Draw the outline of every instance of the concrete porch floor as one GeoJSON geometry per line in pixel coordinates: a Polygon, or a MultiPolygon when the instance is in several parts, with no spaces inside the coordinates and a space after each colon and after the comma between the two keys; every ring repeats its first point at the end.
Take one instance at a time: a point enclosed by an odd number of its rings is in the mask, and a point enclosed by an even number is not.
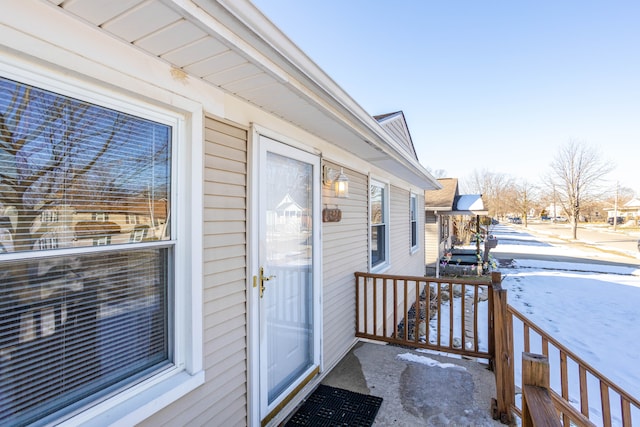
{"type": "Polygon", "coordinates": [[[383,401],[373,426],[504,426],[491,418],[491,399],[495,397],[495,380],[493,372],[488,370],[487,365],[470,360],[447,357],[395,346],[360,341],[325,378],[322,383],[329,386],[337,387],[360,393],[382,397],[383,401]],[[452,367],[442,367],[442,364],[452,364],[452,367]]]}

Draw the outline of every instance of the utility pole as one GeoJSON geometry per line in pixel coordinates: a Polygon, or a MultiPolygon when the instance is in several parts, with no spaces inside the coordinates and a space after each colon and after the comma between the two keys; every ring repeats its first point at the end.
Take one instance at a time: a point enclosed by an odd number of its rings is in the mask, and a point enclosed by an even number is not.
{"type": "Polygon", "coordinates": [[[556,188],[554,183],[553,188],[553,222],[556,222],[557,217],[556,206],[556,188]]]}
{"type": "Polygon", "coordinates": [[[618,201],[619,185],[619,181],[616,181],[616,186],[614,206],[614,218],[613,223],[614,231],[615,231],[617,227],[618,211],[618,201]]]}

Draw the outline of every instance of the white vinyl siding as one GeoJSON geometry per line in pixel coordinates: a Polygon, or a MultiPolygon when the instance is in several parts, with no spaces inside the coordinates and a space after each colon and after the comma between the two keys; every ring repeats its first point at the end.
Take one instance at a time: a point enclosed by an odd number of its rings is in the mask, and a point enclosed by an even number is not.
{"type": "MultiPolygon", "coordinates": [[[[345,168],[344,172],[349,180],[349,199],[336,199],[332,197],[333,190],[323,189],[323,206],[338,207],[342,212],[341,222],[331,222],[323,223],[322,232],[323,265],[323,357],[325,369],[337,363],[344,353],[355,342],[355,284],[354,271],[367,271],[368,263],[367,245],[368,241],[368,181],[367,176],[345,168]]],[[[324,163],[335,169],[339,169],[339,165],[324,163]]]]}
{"type": "MultiPolygon", "coordinates": [[[[424,275],[424,253],[420,246],[411,252],[411,233],[409,207],[410,191],[392,185],[390,189],[390,223],[391,231],[389,236],[390,242],[390,254],[391,268],[387,271],[389,274],[410,275],[424,275]]],[[[417,232],[419,236],[423,236],[423,229],[424,213],[417,209],[416,216],[417,232]]],[[[417,205],[424,204],[424,198],[417,196],[417,205]]]]}
{"type": "Polygon", "coordinates": [[[203,285],[204,322],[203,326],[204,366],[207,382],[197,390],[144,422],[146,426],[203,425],[243,426],[247,424],[247,382],[246,243],[246,205],[247,131],[207,117],[205,121],[204,196],[203,285]]]}
{"type": "Polygon", "coordinates": [[[440,225],[437,216],[432,213],[427,213],[425,217],[425,230],[424,235],[425,257],[426,273],[430,276],[436,276],[437,264],[439,261],[439,248],[440,244],[439,241],[440,225]]]}

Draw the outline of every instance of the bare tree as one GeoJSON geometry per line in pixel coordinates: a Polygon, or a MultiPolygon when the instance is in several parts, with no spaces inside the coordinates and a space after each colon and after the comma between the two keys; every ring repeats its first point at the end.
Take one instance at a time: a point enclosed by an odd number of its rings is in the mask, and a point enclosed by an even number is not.
{"type": "Polygon", "coordinates": [[[529,213],[535,204],[536,192],[536,188],[531,183],[526,180],[521,181],[513,184],[513,190],[512,209],[520,215],[522,216],[524,228],[528,226],[529,213]]]}
{"type": "Polygon", "coordinates": [[[587,200],[597,197],[605,185],[603,178],[615,168],[612,163],[604,159],[597,149],[582,142],[571,140],[560,148],[550,166],[549,184],[553,186],[558,196],[558,200],[563,210],[569,217],[572,226],[573,238],[577,239],[577,228],[582,205],[587,200]]]}
{"type": "Polygon", "coordinates": [[[464,190],[475,193],[481,194],[486,207],[489,212],[489,216],[502,218],[509,212],[509,205],[505,197],[506,192],[512,185],[513,181],[511,177],[502,173],[497,173],[485,169],[481,170],[474,170],[471,177],[464,181],[464,190]]]}

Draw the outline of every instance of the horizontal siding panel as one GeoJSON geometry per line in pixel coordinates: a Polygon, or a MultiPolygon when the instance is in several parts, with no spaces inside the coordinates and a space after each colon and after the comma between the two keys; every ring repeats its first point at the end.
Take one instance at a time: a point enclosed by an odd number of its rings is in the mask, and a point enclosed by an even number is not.
{"type": "Polygon", "coordinates": [[[246,186],[246,177],[244,174],[218,170],[206,169],[204,175],[205,183],[224,183],[234,185],[246,186]]]}
{"type": "Polygon", "coordinates": [[[219,195],[224,193],[212,194],[212,193],[204,195],[204,208],[238,209],[242,211],[246,209],[247,202],[243,196],[246,192],[245,188],[235,185],[227,185],[226,188],[229,191],[224,195],[219,195]]]}
{"type": "Polygon", "coordinates": [[[206,186],[206,194],[212,196],[220,196],[241,198],[244,200],[246,196],[246,187],[242,185],[229,184],[217,182],[210,185],[206,186]]]}
{"type": "MultiPolygon", "coordinates": [[[[233,409],[234,417],[246,417],[246,413],[243,408],[246,404],[245,395],[243,389],[242,383],[233,385],[228,381],[215,385],[209,381],[193,393],[189,394],[189,402],[191,405],[187,410],[175,417],[170,419],[163,418],[160,422],[152,425],[155,427],[160,425],[167,426],[220,426],[225,425],[221,419],[227,419],[233,413],[230,407],[226,409],[220,409],[218,403],[221,402],[237,401],[239,406],[233,409]],[[194,420],[210,420],[205,422],[196,421],[194,420]],[[225,390],[225,393],[220,393],[220,390],[225,390]]],[[[205,373],[206,379],[216,378],[214,374],[210,370],[205,373]]]]}
{"type": "MultiPolygon", "coordinates": [[[[237,374],[241,369],[244,370],[242,365],[246,363],[246,341],[237,339],[226,341],[226,345],[220,346],[215,346],[216,350],[214,353],[209,353],[204,362],[207,369],[207,375],[209,375],[222,385],[231,378],[237,379],[237,374]],[[237,368],[234,370],[230,368],[235,367],[237,368]]],[[[235,330],[236,335],[244,331],[239,330],[235,330]]]]}
{"type": "MultiPolygon", "coordinates": [[[[243,141],[247,141],[247,131],[234,125],[227,124],[219,121],[209,117],[205,121],[205,128],[207,131],[211,130],[222,134],[232,136],[238,139],[243,141]]],[[[207,138],[208,141],[214,141],[217,139],[213,138],[207,138]]]]}
{"type": "Polygon", "coordinates": [[[205,328],[214,327],[214,326],[224,324],[226,320],[240,314],[246,314],[246,303],[238,304],[237,305],[224,308],[214,315],[212,314],[206,315],[204,320],[205,328]]]}
{"type": "Polygon", "coordinates": [[[235,234],[240,233],[244,234],[246,227],[244,221],[219,221],[211,220],[205,223],[203,231],[205,235],[218,235],[227,232],[235,234]]]}
{"type": "Polygon", "coordinates": [[[243,296],[245,288],[243,283],[233,282],[224,282],[216,286],[215,289],[209,289],[205,290],[204,295],[204,302],[207,303],[214,301],[219,300],[228,296],[240,293],[243,296]]]}
{"type": "MultiPolygon", "coordinates": [[[[205,140],[210,141],[215,141],[215,144],[221,148],[223,147],[230,148],[240,151],[247,152],[246,146],[246,132],[243,132],[245,136],[239,137],[227,134],[218,130],[207,128],[205,131],[205,140]]],[[[212,142],[207,143],[213,144],[212,142]]]]}
{"type": "MultiPolygon", "coordinates": [[[[247,424],[246,402],[239,400],[239,397],[243,397],[243,390],[240,386],[233,389],[226,387],[224,393],[216,393],[224,397],[218,401],[210,402],[210,409],[199,417],[195,418],[192,425],[199,426],[207,426],[211,424],[207,422],[211,413],[217,414],[216,421],[216,425],[228,427],[245,427],[247,424]]],[[[175,424],[179,426],[184,424],[175,424]]]]}
{"type": "Polygon", "coordinates": [[[215,299],[204,303],[205,312],[210,313],[215,313],[219,311],[228,307],[245,303],[246,299],[244,293],[244,286],[241,291],[242,292],[237,292],[224,296],[215,299]]]}
{"type": "Polygon", "coordinates": [[[215,221],[238,220],[246,220],[246,211],[243,209],[234,209],[214,207],[205,207],[204,212],[204,217],[205,221],[215,221]]]}
{"type": "Polygon", "coordinates": [[[228,358],[226,354],[231,354],[240,353],[244,355],[244,345],[243,341],[238,339],[239,333],[244,333],[244,326],[229,329],[225,323],[225,327],[220,326],[212,329],[223,329],[227,332],[219,335],[214,339],[216,340],[205,343],[204,349],[207,354],[215,355],[217,359],[213,365],[210,365],[210,371],[224,372],[228,370],[238,363],[237,357],[233,360],[228,358]]]}
{"type": "Polygon", "coordinates": [[[234,173],[246,174],[246,163],[241,161],[233,161],[226,159],[216,157],[212,156],[205,156],[205,167],[208,168],[217,169],[222,171],[226,171],[234,173]]]}
{"type": "MultiPolygon", "coordinates": [[[[246,326],[244,316],[238,316],[229,319],[224,323],[225,327],[212,327],[204,330],[203,336],[205,348],[210,343],[216,344],[221,337],[229,333],[230,330],[237,330],[246,326]]],[[[217,350],[214,347],[213,351],[217,350]]],[[[208,354],[210,352],[205,350],[208,354]]]]}
{"type": "Polygon", "coordinates": [[[208,234],[204,235],[205,251],[210,250],[215,250],[221,247],[227,247],[234,246],[238,244],[242,244],[246,238],[246,236],[240,233],[236,233],[228,236],[217,234],[208,234]]]}
{"type": "Polygon", "coordinates": [[[215,150],[215,157],[226,160],[237,162],[246,163],[246,151],[237,149],[222,145],[216,144],[210,144],[210,147],[206,147],[205,149],[209,148],[215,150]]]}
{"type": "MultiPolygon", "coordinates": [[[[221,274],[225,272],[229,274],[242,272],[242,278],[244,281],[245,275],[245,268],[247,264],[246,260],[243,258],[240,259],[236,258],[229,258],[229,259],[210,261],[205,264],[204,271],[205,276],[212,274],[221,274]]],[[[229,280],[225,280],[225,283],[230,281],[229,280]]],[[[239,276],[234,277],[237,279],[239,276]]]]}
{"type": "MultiPolygon", "coordinates": [[[[244,258],[242,249],[232,244],[223,245],[224,242],[219,242],[221,243],[219,247],[212,248],[212,247],[205,249],[205,255],[214,257],[214,258],[222,260],[228,260],[235,257],[240,257],[244,258]]],[[[238,241],[245,237],[241,235],[231,235],[229,236],[223,236],[226,238],[221,240],[234,241],[238,241]]]]}

